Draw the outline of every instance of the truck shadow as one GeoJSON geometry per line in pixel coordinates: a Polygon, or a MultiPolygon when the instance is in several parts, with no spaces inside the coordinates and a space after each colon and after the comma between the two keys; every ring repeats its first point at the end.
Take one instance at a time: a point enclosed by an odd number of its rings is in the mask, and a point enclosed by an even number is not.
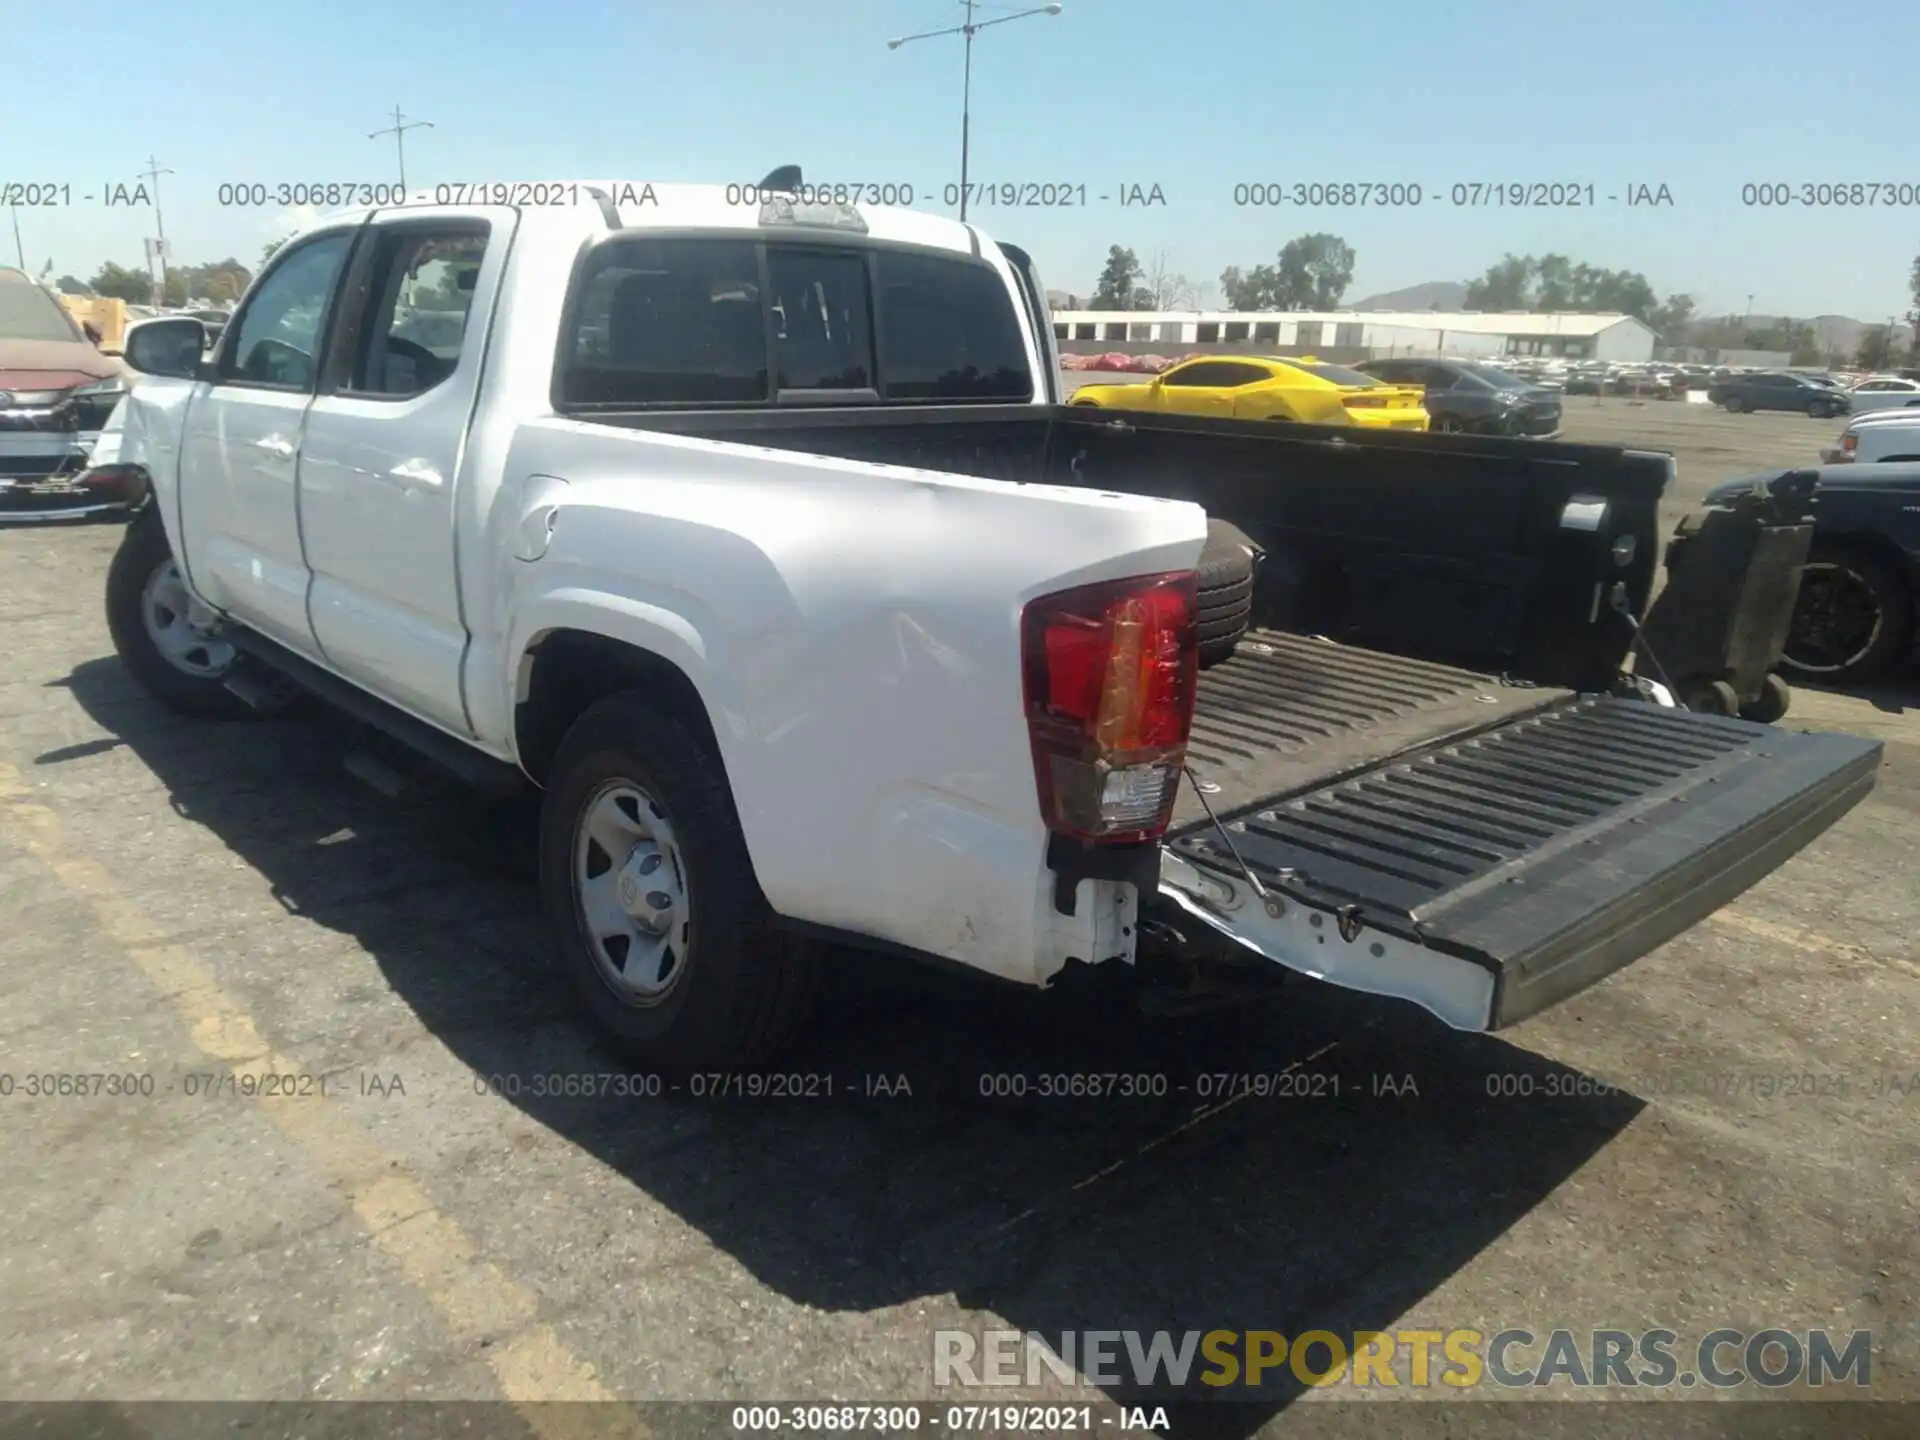
{"type": "MultiPolygon", "coordinates": [[[[1412,1011],[1303,982],[1213,1017],[1143,1021],[1116,1004],[1004,991],[977,980],[849,953],[838,955],[818,1019],[785,1070],[833,1077],[831,1098],[617,1100],[507,1094],[524,1113],[627,1177],[781,1295],[816,1309],[871,1312],[950,1292],[988,1324],[1059,1339],[1062,1331],[1385,1330],[1525,1216],[1634,1118],[1643,1103],[1625,1094],[1530,1100],[1573,1073],[1495,1038],[1456,1034],[1412,1011]],[[1044,1097],[1077,1075],[1135,1076],[1134,1095],[1044,1097]]],[[[529,807],[490,805],[455,788],[392,802],[343,777],[340,758],[364,737],[333,715],[211,727],[180,722],[137,694],[114,660],[86,662],[64,682],[86,712],[162,780],[178,815],[206,828],[263,877],[290,912],[354,939],[380,968],[386,984],[462,1062],[511,1091],[519,1076],[608,1070],[542,959],[529,807]]],[[[1248,1435],[1305,1388],[1291,1372],[1275,1368],[1256,1389],[1104,1387],[1119,1402],[1186,1400],[1192,1423],[1218,1434],[1248,1435]]]]}

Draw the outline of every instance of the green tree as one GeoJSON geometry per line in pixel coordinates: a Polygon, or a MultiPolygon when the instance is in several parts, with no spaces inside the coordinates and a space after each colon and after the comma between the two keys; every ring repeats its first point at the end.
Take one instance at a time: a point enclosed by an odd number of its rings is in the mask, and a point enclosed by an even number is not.
{"type": "Polygon", "coordinates": [[[1891,326],[1871,328],[1863,332],[1853,362],[1856,368],[1871,371],[1886,370],[1892,363],[1893,348],[1891,326]]]}
{"type": "Polygon", "coordinates": [[[1691,332],[1695,303],[1691,295],[1675,294],[1655,306],[1644,319],[1666,345],[1685,345],[1691,332]]]}
{"type": "Polygon", "coordinates": [[[1228,267],[1220,274],[1219,281],[1226,308],[1232,311],[1272,311],[1281,309],[1278,272],[1274,266],[1261,264],[1244,273],[1239,267],[1228,267]]]}
{"type": "Polygon", "coordinates": [[[263,270],[276,251],[285,243],[285,239],[269,242],[263,247],[258,268],[263,270]]]}
{"type": "Polygon", "coordinates": [[[1920,365],[1920,256],[1916,256],[1910,271],[1909,284],[1914,307],[1906,317],[1912,329],[1908,355],[1909,364],[1920,365]]]}
{"type": "Polygon", "coordinates": [[[1257,264],[1249,270],[1229,266],[1220,276],[1220,287],[1228,309],[1235,311],[1280,311],[1327,310],[1336,307],[1351,281],[1355,258],[1354,249],[1337,235],[1319,232],[1296,237],[1281,248],[1272,264],[1257,264]]]}
{"type": "Polygon", "coordinates": [[[1139,301],[1144,271],[1133,250],[1116,245],[1110,248],[1109,256],[1098,279],[1090,305],[1091,310],[1125,311],[1145,308],[1139,301]]]}
{"type": "Polygon", "coordinates": [[[1336,307],[1351,281],[1356,256],[1353,248],[1338,236],[1319,232],[1301,236],[1287,243],[1280,251],[1276,266],[1286,309],[1326,311],[1336,307]]]}
{"type": "Polygon", "coordinates": [[[235,302],[245,291],[252,278],[251,271],[231,255],[221,260],[182,268],[181,273],[190,298],[206,300],[218,304],[235,302]]]}
{"type": "Polygon", "coordinates": [[[88,288],[85,282],[70,274],[62,274],[56,282],[57,287],[62,293],[72,295],[84,295],[88,293],[88,288]]]}
{"type": "Polygon", "coordinates": [[[89,284],[96,295],[117,298],[132,304],[144,304],[150,302],[152,291],[152,279],[146,271],[122,266],[112,262],[104,262],[89,284]]]}
{"type": "Polygon", "coordinates": [[[1609,271],[1558,254],[1517,256],[1510,253],[1467,286],[1466,305],[1472,309],[1585,313],[1620,312],[1648,322],[1659,305],[1655,292],[1645,276],[1628,270],[1609,271]]]}
{"type": "Polygon", "coordinates": [[[1520,257],[1509,254],[1503,260],[1492,266],[1478,279],[1468,282],[1465,299],[1465,307],[1472,310],[1495,311],[1516,311],[1528,308],[1529,293],[1533,278],[1535,263],[1531,257],[1520,257]]]}

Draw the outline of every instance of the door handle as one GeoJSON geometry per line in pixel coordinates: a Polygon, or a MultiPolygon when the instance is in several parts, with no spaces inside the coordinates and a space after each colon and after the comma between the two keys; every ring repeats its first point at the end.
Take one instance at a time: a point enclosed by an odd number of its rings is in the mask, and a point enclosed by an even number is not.
{"type": "Polygon", "coordinates": [[[399,481],[404,484],[437,489],[444,483],[444,477],[439,470],[424,460],[415,459],[406,461],[391,468],[387,473],[387,478],[399,481]]]}
{"type": "Polygon", "coordinates": [[[253,442],[254,447],[280,459],[292,459],[295,448],[291,441],[282,436],[271,435],[253,442]]]}

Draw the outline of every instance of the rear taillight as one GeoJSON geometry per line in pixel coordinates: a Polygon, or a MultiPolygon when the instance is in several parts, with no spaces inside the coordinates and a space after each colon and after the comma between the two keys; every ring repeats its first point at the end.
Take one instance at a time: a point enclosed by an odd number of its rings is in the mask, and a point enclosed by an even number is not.
{"type": "Polygon", "coordinates": [[[1384,408],[1390,403],[1387,398],[1373,395],[1349,395],[1343,397],[1342,403],[1349,408],[1384,408]]]}
{"type": "Polygon", "coordinates": [[[1071,589],[1035,599],[1024,608],[1021,624],[1025,703],[1041,813],[1050,831],[1085,840],[1116,843],[1155,839],[1169,822],[1185,758],[1197,687],[1196,574],[1177,572],[1071,589]]]}
{"type": "Polygon", "coordinates": [[[1855,433],[1849,432],[1844,434],[1841,441],[1841,450],[1849,454],[1857,450],[1859,436],[1855,433]]]}

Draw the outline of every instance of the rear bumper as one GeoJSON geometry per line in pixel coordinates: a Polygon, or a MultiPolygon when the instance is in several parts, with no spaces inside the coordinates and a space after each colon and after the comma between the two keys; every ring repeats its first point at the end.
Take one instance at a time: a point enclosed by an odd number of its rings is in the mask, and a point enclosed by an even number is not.
{"type": "Polygon", "coordinates": [[[1807,735],[1612,698],[1586,698],[1371,767],[1334,783],[1260,803],[1229,821],[1230,849],[1212,829],[1193,829],[1168,844],[1161,894],[1253,951],[1315,978],[1419,1003],[1456,1028],[1488,1030],[1514,1024],[1594,984],[1704,919],[1800,850],[1871,792],[1882,752],[1880,743],[1841,735],[1807,735]]]}

